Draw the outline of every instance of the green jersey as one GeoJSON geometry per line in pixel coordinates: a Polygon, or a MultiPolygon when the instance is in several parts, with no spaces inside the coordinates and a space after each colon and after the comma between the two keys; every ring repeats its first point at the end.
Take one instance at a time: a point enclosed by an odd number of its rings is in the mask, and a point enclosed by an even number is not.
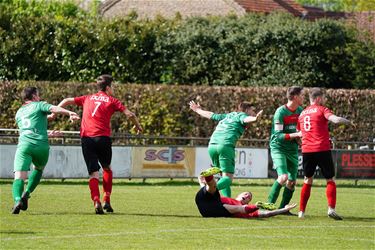
{"type": "Polygon", "coordinates": [[[218,125],[217,125],[215,130],[211,136],[209,144],[215,144],[230,145],[235,147],[238,140],[241,136],[245,130],[246,125],[243,121],[248,115],[243,112],[234,112],[226,114],[213,114],[211,119],[215,121],[219,121],[218,125]]]}
{"type": "Polygon", "coordinates": [[[272,123],[272,127],[270,141],[270,146],[271,150],[280,151],[286,153],[290,152],[293,153],[298,153],[298,145],[295,140],[291,140],[285,135],[296,132],[297,125],[299,116],[303,109],[300,105],[295,111],[290,110],[285,104],[277,109],[274,115],[272,123]]]}
{"type": "Polygon", "coordinates": [[[20,131],[19,144],[25,142],[35,144],[48,143],[47,124],[47,115],[50,114],[50,109],[52,105],[45,102],[38,101],[40,102],[31,102],[22,106],[17,112],[15,117],[17,125],[20,131]]]}

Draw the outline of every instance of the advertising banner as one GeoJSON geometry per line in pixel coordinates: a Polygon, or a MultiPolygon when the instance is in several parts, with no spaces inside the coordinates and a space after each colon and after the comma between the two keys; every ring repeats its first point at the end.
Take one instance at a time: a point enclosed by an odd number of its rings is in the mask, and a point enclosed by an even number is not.
{"type": "Polygon", "coordinates": [[[340,178],[357,178],[375,179],[375,151],[367,150],[337,150],[337,177],[340,178]]]}
{"type": "MultiPolygon", "coordinates": [[[[51,146],[50,148],[49,159],[43,173],[43,178],[87,178],[88,174],[85,162],[82,153],[81,146],[51,146]]],[[[131,172],[131,147],[112,147],[112,161],[111,165],[114,178],[119,177],[129,177],[131,172]]],[[[1,162],[0,169],[0,178],[13,178],[13,166],[14,158],[17,146],[15,145],[0,145],[0,158],[1,162]]]]}
{"type": "MultiPolygon", "coordinates": [[[[267,178],[268,156],[268,149],[243,148],[236,148],[235,150],[236,154],[235,159],[235,178],[267,178]]],[[[195,172],[195,176],[199,176],[200,172],[210,167],[211,161],[209,156],[207,147],[196,147],[196,153],[195,166],[196,164],[195,172]]]]}
{"type": "Polygon", "coordinates": [[[160,147],[154,146],[156,147],[133,147],[132,160],[133,158],[131,177],[169,177],[171,178],[176,177],[192,177],[194,173],[195,165],[195,148],[187,147],[160,147]]]}

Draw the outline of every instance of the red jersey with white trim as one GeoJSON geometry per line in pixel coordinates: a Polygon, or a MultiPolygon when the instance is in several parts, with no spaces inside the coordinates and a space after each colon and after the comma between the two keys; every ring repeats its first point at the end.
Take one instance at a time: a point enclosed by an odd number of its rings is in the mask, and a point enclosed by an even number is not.
{"type": "Polygon", "coordinates": [[[115,111],[123,112],[126,108],[119,100],[113,97],[108,95],[103,91],[99,91],[98,93],[91,95],[82,96],[74,98],[74,102],[79,106],[83,106],[83,112],[81,124],[80,135],[82,137],[111,136],[111,130],[110,123],[111,117],[115,111]]]}
{"type": "Polygon", "coordinates": [[[331,146],[329,138],[328,121],[329,116],[333,115],[332,111],[326,107],[314,104],[309,106],[303,110],[299,117],[298,122],[298,126],[302,134],[302,153],[315,152],[319,152],[331,150],[331,146]]]}
{"type": "MultiPolygon", "coordinates": [[[[234,205],[244,205],[241,203],[242,202],[235,199],[227,197],[220,197],[221,201],[223,204],[234,205]]],[[[233,214],[233,217],[242,218],[255,218],[259,217],[259,214],[257,210],[255,211],[247,214],[237,213],[233,214]]]]}

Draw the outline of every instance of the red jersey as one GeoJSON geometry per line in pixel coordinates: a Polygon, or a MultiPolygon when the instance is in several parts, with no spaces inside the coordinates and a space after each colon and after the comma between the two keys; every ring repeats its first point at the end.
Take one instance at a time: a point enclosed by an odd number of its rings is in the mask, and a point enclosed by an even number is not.
{"type": "Polygon", "coordinates": [[[111,117],[115,111],[123,112],[126,108],[119,100],[113,97],[108,95],[104,91],[99,91],[98,93],[91,95],[82,96],[74,98],[74,102],[79,106],[83,106],[83,112],[81,125],[80,132],[80,136],[83,137],[111,136],[111,130],[110,123],[111,117]]]}
{"type": "MultiPolygon", "coordinates": [[[[223,204],[234,205],[243,205],[240,201],[227,197],[220,197],[221,201],[223,204]]],[[[241,218],[254,218],[259,217],[259,214],[257,210],[255,211],[247,214],[243,214],[239,213],[233,214],[234,217],[241,218]]]]}
{"type": "Polygon", "coordinates": [[[331,150],[331,146],[329,138],[328,121],[329,116],[333,115],[332,111],[326,107],[314,104],[309,106],[303,110],[299,117],[298,123],[298,127],[302,134],[302,153],[315,152],[319,152],[331,150]]]}

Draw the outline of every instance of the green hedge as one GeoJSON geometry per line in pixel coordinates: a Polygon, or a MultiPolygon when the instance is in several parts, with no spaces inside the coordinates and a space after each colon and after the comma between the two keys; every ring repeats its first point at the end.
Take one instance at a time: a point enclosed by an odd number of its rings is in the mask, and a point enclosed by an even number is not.
{"type": "Polygon", "coordinates": [[[0,79],[5,80],[88,81],[103,73],[109,73],[122,82],[179,84],[249,86],[284,86],[288,85],[317,86],[332,88],[374,88],[375,70],[375,43],[370,39],[358,40],[358,33],[355,29],[333,20],[306,21],[283,14],[261,15],[249,14],[242,17],[233,16],[166,20],[162,18],[150,21],[138,20],[135,13],[118,20],[105,20],[86,13],[70,4],[62,5],[58,2],[50,1],[47,9],[43,1],[5,0],[0,3],[0,79]]]}
{"type": "MultiPolygon", "coordinates": [[[[264,109],[263,119],[252,125],[243,138],[268,139],[271,128],[271,121],[276,108],[286,102],[285,94],[287,89],[283,87],[218,87],[175,85],[169,86],[165,85],[115,84],[115,96],[123,102],[128,108],[139,116],[145,135],[209,137],[216,126],[215,122],[202,118],[188,109],[189,100],[196,100],[205,108],[214,112],[231,112],[240,101],[250,101],[259,109],[264,109]]],[[[373,114],[375,99],[375,90],[357,90],[327,89],[328,105],[337,115],[346,117],[356,122],[357,128],[331,125],[331,135],[338,140],[371,142],[375,133],[374,129],[375,119],[373,114]]],[[[87,83],[41,82],[0,82],[0,92],[4,94],[0,96],[0,112],[1,116],[0,123],[0,128],[15,128],[14,116],[17,110],[21,105],[20,94],[22,89],[26,86],[38,86],[42,91],[42,98],[51,103],[57,105],[63,98],[87,94],[95,91],[94,85],[87,83]]],[[[114,132],[128,133],[133,126],[120,114],[116,114],[112,121],[112,128],[114,132]]],[[[56,121],[50,122],[50,129],[71,130],[79,131],[79,124],[70,124],[65,117],[59,117],[56,121]]],[[[72,110],[82,113],[79,108],[72,106],[72,110]]],[[[305,106],[308,103],[306,95],[305,106]]]]}

